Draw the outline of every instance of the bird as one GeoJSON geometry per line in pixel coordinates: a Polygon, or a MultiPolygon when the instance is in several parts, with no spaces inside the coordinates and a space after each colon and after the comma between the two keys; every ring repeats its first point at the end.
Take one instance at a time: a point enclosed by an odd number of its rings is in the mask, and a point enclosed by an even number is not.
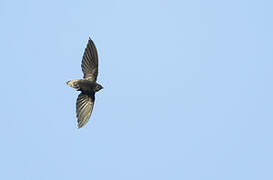
{"type": "Polygon", "coordinates": [[[75,89],[80,92],[80,93],[77,98],[76,103],[76,112],[78,127],[79,128],[83,127],[89,120],[94,106],[95,98],[95,93],[103,89],[103,86],[97,83],[98,69],[98,55],[97,50],[94,43],[91,39],[90,37],[89,37],[87,45],[84,51],[84,53],[82,59],[81,66],[83,74],[83,78],[82,79],[78,79],[67,81],[67,85],[75,89]]]}

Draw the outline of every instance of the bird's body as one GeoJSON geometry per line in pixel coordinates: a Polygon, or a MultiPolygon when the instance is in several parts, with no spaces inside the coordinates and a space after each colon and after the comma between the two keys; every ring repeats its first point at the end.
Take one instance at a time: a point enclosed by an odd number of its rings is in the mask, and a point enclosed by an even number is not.
{"type": "Polygon", "coordinates": [[[73,88],[78,89],[76,90],[88,93],[94,93],[101,89],[100,87],[102,87],[101,85],[95,82],[91,81],[87,79],[75,79],[77,80],[72,80],[67,82],[67,84],[73,88]]]}
{"type": "Polygon", "coordinates": [[[103,87],[99,84],[96,81],[98,73],[98,60],[97,51],[95,46],[92,40],[89,37],[89,40],[82,59],[82,63],[81,67],[84,74],[84,78],[82,79],[77,79],[68,81],[67,84],[73,88],[77,89],[77,91],[81,91],[77,99],[76,107],[76,111],[78,120],[78,127],[80,128],[85,125],[88,121],[92,112],[94,104],[95,98],[95,93],[102,89],[103,87]]]}

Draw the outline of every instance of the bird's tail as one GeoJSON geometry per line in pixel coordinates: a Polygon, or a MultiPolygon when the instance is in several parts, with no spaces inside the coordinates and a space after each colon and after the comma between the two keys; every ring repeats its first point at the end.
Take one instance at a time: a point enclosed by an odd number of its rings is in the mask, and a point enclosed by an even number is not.
{"type": "Polygon", "coordinates": [[[77,80],[73,80],[67,81],[67,85],[68,85],[73,88],[78,89],[80,88],[78,82],[80,79],[75,79],[77,80]]]}

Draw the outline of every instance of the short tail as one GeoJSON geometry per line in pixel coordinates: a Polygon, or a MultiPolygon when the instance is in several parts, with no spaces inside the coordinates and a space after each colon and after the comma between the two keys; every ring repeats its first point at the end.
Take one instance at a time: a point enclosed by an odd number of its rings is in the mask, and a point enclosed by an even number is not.
{"type": "Polygon", "coordinates": [[[66,82],[67,84],[68,85],[73,88],[78,89],[80,88],[78,83],[79,79],[75,79],[77,80],[71,80],[66,82]]]}

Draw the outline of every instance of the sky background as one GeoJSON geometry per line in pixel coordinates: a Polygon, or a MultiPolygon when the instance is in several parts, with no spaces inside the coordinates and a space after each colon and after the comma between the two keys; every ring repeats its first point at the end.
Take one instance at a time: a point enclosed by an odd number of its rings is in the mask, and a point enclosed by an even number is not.
{"type": "Polygon", "coordinates": [[[70,1],[0,0],[0,48],[1,84],[0,169],[0,179],[40,180],[79,179],[106,180],[112,179],[117,180],[182,180],[273,180],[273,174],[273,52],[273,10],[273,1],[259,0],[231,0],[227,1],[209,0],[176,0],[156,0],[70,1]],[[80,66],[82,56],[89,36],[95,41],[99,55],[99,73],[98,82],[104,86],[103,90],[96,94],[95,106],[89,123],[81,129],[77,129],[75,105],[78,92],[67,86],[66,81],[83,77],[80,66]]]}

